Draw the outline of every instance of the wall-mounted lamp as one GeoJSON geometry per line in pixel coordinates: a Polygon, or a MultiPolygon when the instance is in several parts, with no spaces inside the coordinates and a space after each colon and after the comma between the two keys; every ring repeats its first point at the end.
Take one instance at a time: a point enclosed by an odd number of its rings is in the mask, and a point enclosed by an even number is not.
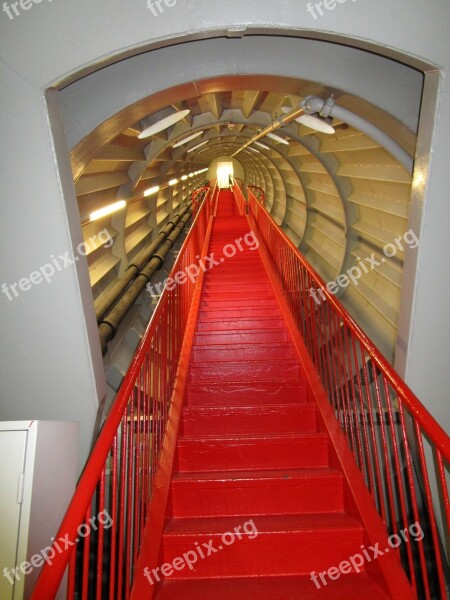
{"type": "Polygon", "coordinates": [[[144,191],[144,197],[146,197],[152,195],[156,193],[160,190],[160,186],[154,186],[144,191]]]}
{"type": "Polygon", "coordinates": [[[114,203],[103,208],[97,210],[90,213],[90,222],[95,221],[114,213],[126,207],[127,204],[125,200],[121,200],[114,203]]]}

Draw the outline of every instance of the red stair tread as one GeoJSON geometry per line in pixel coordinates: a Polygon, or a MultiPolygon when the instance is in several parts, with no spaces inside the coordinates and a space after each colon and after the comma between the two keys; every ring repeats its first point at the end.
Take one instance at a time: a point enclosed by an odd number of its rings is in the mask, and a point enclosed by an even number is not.
{"type": "Polygon", "coordinates": [[[331,581],[319,590],[308,576],[260,577],[238,578],[226,578],[187,580],[168,580],[162,586],[157,595],[157,600],[368,600],[388,600],[388,596],[383,591],[367,574],[363,573],[342,575],[335,581],[331,581]]]}
{"type": "Polygon", "coordinates": [[[206,362],[192,362],[191,364],[188,381],[217,382],[223,381],[228,382],[246,382],[250,378],[256,381],[295,381],[299,379],[300,375],[300,367],[298,362],[291,359],[282,359],[278,360],[260,360],[254,361],[250,360],[235,362],[210,361],[206,362]]]}
{"type": "MultiPolygon", "coordinates": [[[[247,330],[251,328],[268,329],[285,326],[280,315],[264,316],[260,316],[246,317],[210,320],[199,320],[197,323],[197,331],[209,331],[214,332],[247,330]]],[[[240,356],[236,356],[237,360],[240,356]]]]}
{"type": "Polygon", "coordinates": [[[243,443],[255,441],[265,441],[269,443],[273,442],[291,440],[302,440],[306,438],[310,438],[308,441],[316,442],[329,440],[327,434],[314,432],[312,433],[272,433],[269,435],[266,433],[256,433],[244,434],[221,434],[193,436],[180,436],[180,442],[197,441],[208,441],[206,442],[216,441],[220,442],[227,441],[231,443],[234,441],[243,443]]]}
{"type": "Polygon", "coordinates": [[[235,383],[229,381],[221,383],[211,383],[192,382],[187,385],[187,406],[235,406],[275,404],[284,403],[290,404],[308,401],[306,381],[299,379],[293,382],[270,382],[270,386],[265,382],[250,381],[235,383]]]}
{"type": "Polygon", "coordinates": [[[194,342],[196,345],[203,344],[209,345],[214,343],[218,344],[229,343],[249,343],[253,340],[254,343],[259,343],[270,342],[274,343],[281,342],[289,342],[289,332],[284,329],[276,328],[278,329],[251,330],[227,331],[221,332],[220,336],[219,336],[213,332],[196,332],[194,342]]]}
{"type": "Polygon", "coordinates": [[[276,348],[270,343],[253,344],[249,343],[245,344],[236,344],[194,345],[192,349],[192,362],[206,362],[209,360],[216,360],[220,359],[222,362],[235,361],[237,354],[241,359],[272,358],[293,358],[295,355],[295,349],[293,345],[288,342],[277,344],[276,348]]]}
{"type": "Polygon", "coordinates": [[[215,312],[210,310],[206,311],[201,308],[198,315],[199,322],[205,322],[232,319],[239,317],[259,317],[278,316],[282,313],[274,306],[259,307],[251,306],[245,307],[231,307],[220,311],[220,314],[215,314],[215,312]]]}
{"type": "Polygon", "coordinates": [[[195,472],[178,473],[172,480],[172,514],[178,517],[222,516],[241,515],[253,516],[267,514],[329,513],[344,510],[343,477],[342,472],[326,467],[317,468],[264,470],[248,472],[243,471],[195,472]]]}
{"type": "MultiPolygon", "coordinates": [[[[317,514],[279,515],[259,515],[253,520],[259,534],[269,534],[283,532],[313,532],[317,535],[329,536],[331,532],[335,533],[352,532],[362,532],[362,527],[360,523],[345,513],[321,513],[317,514]]],[[[242,516],[227,517],[191,518],[181,519],[173,518],[168,521],[164,532],[164,536],[185,536],[206,535],[210,536],[221,535],[226,532],[233,531],[235,527],[243,524],[249,518],[242,516]]]]}
{"type": "Polygon", "coordinates": [[[329,466],[329,440],[327,435],[315,433],[305,433],[303,434],[269,435],[235,435],[203,437],[183,437],[179,439],[177,453],[178,460],[177,465],[179,470],[186,472],[198,471],[248,470],[329,466]]]}
{"type": "Polygon", "coordinates": [[[322,571],[347,559],[364,542],[363,529],[357,522],[343,513],[320,514],[255,516],[211,517],[173,519],[168,522],[163,538],[163,562],[171,562],[175,557],[180,556],[197,543],[211,542],[218,551],[204,560],[197,561],[194,570],[177,574],[173,577],[200,579],[207,577],[225,577],[272,576],[289,574],[294,575],[305,575],[313,571],[322,571]],[[231,546],[224,541],[233,535],[231,546]]]}
{"type": "Polygon", "coordinates": [[[329,467],[308,469],[290,469],[264,470],[251,472],[245,471],[205,472],[198,473],[194,472],[176,473],[173,477],[173,482],[206,481],[251,481],[256,480],[260,481],[264,480],[302,478],[337,478],[342,479],[343,475],[340,471],[329,467]]]}
{"type": "Polygon", "coordinates": [[[256,431],[269,434],[275,431],[279,433],[312,432],[317,431],[317,410],[313,404],[303,403],[291,403],[293,404],[257,405],[247,405],[239,407],[227,406],[190,406],[183,409],[182,427],[181,431],[186,435],[195,435],[219,433],[231,433],[248,434],[256,431]]]}
{"type": "Polygon", "coordinates": [[[171,500],[171,514],[179,518],[197,518],[202,517],[244,515],[248,518],[255,518],[259,515],[305,514],[342,512],[344,508],[344,481],[342,473],[331,468],[265,470],[248,472],[242,471],[228,471],[199,473],[195,472],[181,473],[175,476],[172,481],[171,500]]]}

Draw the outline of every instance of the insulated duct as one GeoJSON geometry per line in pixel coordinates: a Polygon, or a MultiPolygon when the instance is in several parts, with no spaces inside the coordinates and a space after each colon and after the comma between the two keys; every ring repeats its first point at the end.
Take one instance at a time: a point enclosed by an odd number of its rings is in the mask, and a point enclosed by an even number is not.
{"type": "Polygon", "coordinates": [[[319,97],[309,96],[303,100],[301,104],[306,114],[318,114],[323,118],[332,117],[342,121],[365,134],[375,141],[401,163],[404,168],[412,175],[414,162],[412,157],[394,140],[381,130],[371,123],[363,118],[352,112],[335,104],[334,98],[329,98],[325,101],[319,97]]]}
{"type": "MultiPolygon", "coordinates": [[[[180,218],[173,227],[169,235],[165,234],[163,241],[158,241],[158,252],[153,251],[150,259],[143,268],[141,267],[134,280],[110,312],[103,318],[99,324],[99,335],[103,355],[105,356],[109,342],[113,339],[116,334],[120,324],[128,312],[150,281],[154,273],[162,267],[165,258],[192,215],[191,203],[180,215],[180,218]]],[[[133,263],[132,277],[135,275],[137,266],[133,263]]],[[[117,289],[125,284],[120,281],[117,286],[117,289]]],[[[129,275],[123,279],[128,279],[129,275]]]]}
{"type": "Polygon", "coordinates": [[[122,277],[115,282],[107,292],[99,297],[94,304],[97,322],[101,320],[118,300],[132,281],[168,236],[190,208],[190,203],[184,210],[177,214],[163,227],[158,235],[150,245],[137,254],[122,277]]]}

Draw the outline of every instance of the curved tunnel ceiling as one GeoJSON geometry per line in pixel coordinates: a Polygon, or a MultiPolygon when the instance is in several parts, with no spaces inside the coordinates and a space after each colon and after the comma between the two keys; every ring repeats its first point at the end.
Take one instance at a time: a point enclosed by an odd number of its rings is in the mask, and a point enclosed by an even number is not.
{"type": "MultiPolygon", "coordinates": [[[[281,115],[284,107],[295,107],[305,97],[312,94],[325,98],[332,94],[340,105],[353,110],[385,131],[410,154],[414,154],[416,135],[399,118],[343,89],[327,86],[319,82],[267,74],[254,73],[243,75],[223,75],[168,88],[129,105],[103,122],[74,146],[71,157],[81,220],[85,222],[90,212],[119,198],[128,200],[127,212],[86,225],[82,230],[86,238],[106,226],[115,234],[116,242],[110,250],[94,249],[88,258],[94,298],[103,293],[133,257],[154,235],[187,196],[206,176],[201,175],[181,181],[180,176],[208,167],[216,157],[232,154],[257,133],[281,115]],[[191,112],[174,126],[147,139],[137,138],[145,128],[175,112],[187,109],[191,112]],[[174,149],[174,144],[202,130],[202,135],[174,149]],[[145,197],[143,191],[156,185],[162,188],[157,195],[145,197]],[[180,181],[174,186],[166,186],[173,177],[180,181]],[[187,151],[205,141],[209,142],[192,152],[187,151]]],[[[265,189],[268,210],[326,282],[331,281],[366,257],[374,255],[381,262],[383,247],[407,231],[412,180],[410,174],[382,147],[364,134],[345,123],[334,120],[335,135],[325,135],[293,122],[276,132],[290,142],[287,146],[267,137],[262,140],[268,149],[253,145],[236,156],[246,172],[246,183],[265,189]]],[[[399,313],[404,253],[399,251],[397,255],[343,290],[341,301],[389,360],[393,361],[399,313]]]]}

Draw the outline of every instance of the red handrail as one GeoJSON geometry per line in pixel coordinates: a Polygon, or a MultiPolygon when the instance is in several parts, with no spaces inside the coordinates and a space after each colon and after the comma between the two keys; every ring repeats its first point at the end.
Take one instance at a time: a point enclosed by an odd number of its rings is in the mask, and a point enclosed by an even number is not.
{"type": "Polygon", "coordinates": [[[253,185],[248,185],[247,188],[255,197],[261,204],[263,204],[265,200],[265,192],[261,187],[253,185]]]}
{"type": "MultiPolygon", "coordinates": [[[[133,567],[136,562],[142,538],[158,460],[167,423],[176,377],[177,367],[195,285],[195,277],[179,276],[178,284],[169,283],[163,293],[86,465],[74,495],[51,548],[51,564],[44,564],[30,600],[53,600],[60,586],[69,565],[67,599],[128,599],[133,579],[133,567]]],[[[171,272],[173,278],[197,264],[202,249],[212,208],[211,202],[203,202],[171,272]]]]}
{"type": "Polygon", "coordinates": [[[450,462],[450,439],[444,431],[335,297],[329,293],[323,281],[307,262],[295,246],[273,220],[253,193],[248,190],[249,219],[270,262],[270,266],[320,377],[338,421],[345,434],[358,466],[390,535],[399,535],[403,529],[417,522],[425,536],[415,545],[405,544],[398,550],[416,595],[421,599],[446,598],[446,577],[447,567],[444,546],[450,534],[450,510],[447,480],[450,462]],[[433,455],[426,456],[424,438],[433,455]]]}
{"type": "Polygon", "coordinates": [[[192,200],[193,214],[194,218],[206,197],[212,192],[212,188],[209,186],[204,186],[192,192],[191,198],[192,200]]]}
{"type": "Polygon", "coordinates": [[[238,208],[240,215],[242,215],[246,214],[247,210],[247,202],[242,191],[235,178],[233,185],[233,190],[238,208]]]}

